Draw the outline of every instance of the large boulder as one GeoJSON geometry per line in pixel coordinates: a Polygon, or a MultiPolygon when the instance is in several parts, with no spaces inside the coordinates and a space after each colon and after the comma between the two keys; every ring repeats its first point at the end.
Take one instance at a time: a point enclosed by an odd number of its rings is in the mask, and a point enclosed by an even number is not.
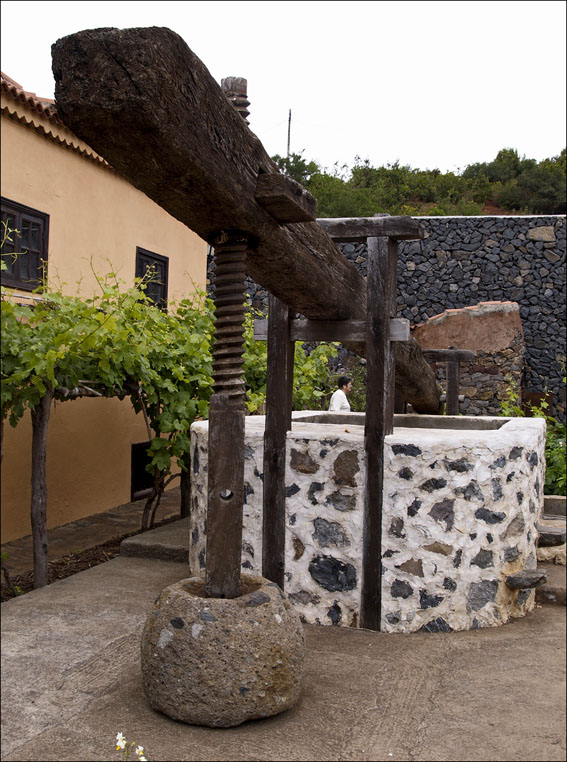
{"type": "MultiPolygon", "coordinates": [[[[477,356],[474,361],[461,363],[459,369],[460,393],[464,398],[460,405],[460,412],[466,415],[492,415],[501,413],[501,404],[510,388],[516,396],[520,397],[524,367],[525,346],[523,329],[518,304],[510,301],[492,301],[457,309],[449,309],[414,327],[411,333],[423,349],[445,349],[450,346],[474,351],[477,356]]],[[[444,363],[433,364],[438,382],[444,387],[445,377],[444,363]]]]}

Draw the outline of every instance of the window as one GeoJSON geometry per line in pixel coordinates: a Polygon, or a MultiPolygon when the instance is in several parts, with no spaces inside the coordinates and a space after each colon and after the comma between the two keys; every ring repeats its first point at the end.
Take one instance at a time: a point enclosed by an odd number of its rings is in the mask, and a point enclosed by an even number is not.
{"type": "Polygon", "coordinates": [[[152,493],[153,487],[153,477],[145,468],[151,462],[148,454],[149,442],[136,443],[131,445],[131,501],[135,501],[147,497],[152,493]]]}
{"type": "MultiPolygon", "coordinates": [[[[47,273],[49,215],[1,197],[1,211],[2,221],[10,229],[20,231],[11,235],[12,241],[6,240],[2,248],[2,255],[13,253],[18,255],[14,257],[8,256],[1,257],[8,268],[1,273],[2,285],[29,291],[33,290],[43,283],[47,273]]],[[[2,225],[2,234],[5,229],[2,225]]]]}
{"type": "Polygon", "coordinates": [[[136,269],[135,276],[138,278],[143,278],[149,275],[150,279],[147,285],[145,293],[159,308],[165,311],[167,306],[168,276],[168,258],[146,250],[140,247],[136,247],[136,269]]]}

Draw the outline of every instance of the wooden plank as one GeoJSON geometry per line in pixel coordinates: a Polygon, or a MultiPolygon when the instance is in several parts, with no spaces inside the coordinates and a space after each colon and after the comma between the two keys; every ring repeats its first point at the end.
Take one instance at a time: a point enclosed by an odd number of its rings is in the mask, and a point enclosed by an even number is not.
{"type": "MultiPolygon", "coordinates": [[[[293,319],[290,323],[290,337],[292,341],[335,341],[343,343],[349,341],[363,342],[366,338],[366,321],[351,320],[347,321],[317,321],[298,319],[293,319]]],[[[410,325],[409,320],[402,318],[392,318],[390,322],[390,341],[407,341],[410,334],[410,325]]],[[[254,321],[254,339],[262,341],[268,339],[268,320],[259,319],[254,321]]]]}
{"type": "Polygon", "coordinates": [[[290,310],[276,298],[270,295],[269,300],[269,324],[267,356],[266,420],[264,438],[263,479],[263,512],[262,575],[284,588],[285,554],[285,481],[286,437],[287,431],[291,429],[291,410],[293,375],[293,358],[294,346],[289,337],[290,310]]]}
{"type": "Polygon", "coordinates": [[[389,322],[390,330],[390,342],[408,341],[411,335],[410,324],[410,320],[403,318],[390,318],[389,322]]]}
{"type": "Polygon", "coordinates": [[[316,200],[311,194],[292,178],[281,174],[269,174],[263,173],[258,176],[255,195],[256,201],[275,219],[281,223],[312,222],[316,217],[316,200]]]}
{"type": "Polygon", "coordinates": [[[380,217],[338,218],[317,218],[317,222],[326,233],[336,242],[348,242],[363,241],[370,237],[387,236],[396,240],[412,240],[424,238],[425,234],[423,227],[418,221],[408,216],[382,216],[380,217]]]}
{"type": "MultiPolygon", "coordinates": [[[[223,230],[243,230],[252,238],[247,259],[247,274],[297,312],[311,319],[366,319],[366,285],[363,277],[344,257],[319,224],[311,221],[282,226],[254,199],[259,174],[279,174],[279,170],[204,65],[177,34],[163,27],[134,29],[90,29],[59,39],[52,48],[57,110],[65,125],[107,160],[116,171],[181,222],[210,243],[223,230]]],[[[417,412],[439,413],[440,390],[414,339],[396,353],[400,367],[396,377],[403,383],[406,397],[417,412]]],[[[394,217],[383,223],[371,217],[394,235],[419,237],[415,221],[409,218],[397,229],[394,217]]],[[[353,342],[348,348],[364,355],[365,344],[353,342]]]]}
{"type": "Polygon", "coordinates": [[[396,262],[397,244],[386,237],[368,238],[368,318],[366,404],[365,433],[366,473],[363,531],[361,598],[361,627],[376,630],[380,630],[381,602],[382,512],[384,476],[384,436],[393,432],[394,380],[394,360],[391,349],[389,331],[389,319],[394,316],[396,305],[396,262]]]}
{"type": "Polygon", "coordinates": [[[456,349],[454,348],[450,349],[425,349],[421,352],[428,362],[445,362],[449,360],[454,360],[460,362],[468,362],[473,361],[476,357],[476,353],[470,350],[456,349]]]}
{"type": "Polygon", "coordinates": [[[205,593],[207,597],[233,598],[240,596],[240,574],[242,550],[242,530],[244,470],[244,435],[245,417],[243,408],[235,407],[227,392],[212,394],[210,401],[208,440],[209,463],[208,472],[208,507],[207,511],[205,593]]]}

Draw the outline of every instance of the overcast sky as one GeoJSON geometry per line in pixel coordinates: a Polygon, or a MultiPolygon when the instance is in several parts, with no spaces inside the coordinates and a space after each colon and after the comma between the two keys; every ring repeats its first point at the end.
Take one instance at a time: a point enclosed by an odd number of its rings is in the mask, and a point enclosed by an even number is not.
{"type": "Polygon", "coordinates": [[[288,110],[292,109],[290,149],[329,168],[335,164],[352,166],[357,155],[376,166],[398,161],[416,168],[457,171],[474,162],[491,161],[502,147],[516,148],[520,155],[539,160],[559,154],[566,142],[566,4],[562,1],[507,1],[379,2],[333,1],[241,2],[91,1],[64,2],[4,0],[2,4],[1,71],[40,96],[53,98],[50,47],[58,38],[85,28],[167,26],[182,36],[218,82],[227,75],[247,78],[251,127],[270,155],[287,153],[288,110]]]}

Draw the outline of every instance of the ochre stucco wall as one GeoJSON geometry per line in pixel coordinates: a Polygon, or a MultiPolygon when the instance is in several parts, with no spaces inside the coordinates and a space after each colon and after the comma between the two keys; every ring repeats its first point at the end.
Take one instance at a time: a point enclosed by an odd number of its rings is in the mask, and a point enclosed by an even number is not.
{"type": "MultiPolygon", "coordinates": [[[[52,286],[60,283],[63,291],[88,296],[98,288],[90,265],[99,275],[113,270],[129,285],[133,283],[137,245],[169,258],[168,298],[170,303],[190,295],[196,286],[204,289],[206,276],[206,243],[115,173],[38,133],[28,126],[13,121],[2,114],[2,196],[49,214],[49,281],[52,286]]],[[[135,415],[128,400],[106,399],[82,399],[55,405],[49,425],[48,442],[48,527],[55,527],[130,501],[131,467],[131,444],[148,439],[142,415],[135,415]]],[[[2,470],[2,543],[30,534],[31,424],[27,415],[14,430],[5,421],[2,470]]],[[[19,116],[86,148],[72,134],[18,104],[19,116]]],[[[14,103],[2,96],[2,105],[14,110],[14,103]]]]}
{"type": "MultiPolygon", "coordinates": [[[[129,402],[116,399],[85,398],[55,404],[49,423],[47,451],[48,497],[47,524],[49,529],[130,501],[130,444],[148,439],[141,414],[135,415],[129,402]]],[[[2,471],[2,543],[31,533],[30,514],[31,478],[31,425],[28,413],[14,430],[5,423],[2,471]]]]}

